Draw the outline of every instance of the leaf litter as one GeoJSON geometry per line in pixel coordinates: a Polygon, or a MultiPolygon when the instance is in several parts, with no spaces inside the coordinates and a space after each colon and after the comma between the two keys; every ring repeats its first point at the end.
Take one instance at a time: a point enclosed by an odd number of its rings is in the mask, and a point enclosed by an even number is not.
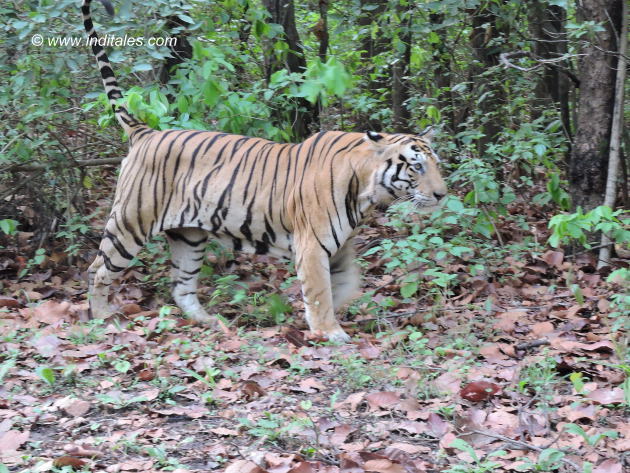
{"type": "MultiPolygon", "coordinates": [[[[299,298],[292,300],[296,316],[283,326],[233,325],[218,333],[180,319],[177,309],[160,313],[161,300],[142,284],[141,275],[133,268],[116,288],[122,314],[119,321],[88,321],[85,290],[73,271],[45,271],[32,280],[4,279],[7,294],[0,297],[0,462],[13,471],[49,471],[61,467],[108,472],[206,471],[251,473],[367,472],[404,473],[445,471],[457,465],[471,466],[493,462],[493,472],[540,468],[542,456],[557,453],[552,468],[571,472],[588,460],[595,473],[621,473],[627,466],[629,444],[627,362],[622,344],[612,334],[607,320],[609,287],[585,267],[593,262],[568,260],[557,250],[527,261],[512,261],[502,268],[505,282],[460,278],[457,296],[439,311],[403,300],[396,280],[372,260],[366,278],[366,290],[375,289],[375,298],[389,298],[395,302],[386,318],[361,312],[345,326],[355,337],[351,344],[331,347],[321,336],[305,331],[299,298]],[[565,286],[567,271],[582,282],[583,298],[579,303],[565,286]]],[[[278,290],[289,273],[283,264],[239,256],[239,260],[264,281],[242,279],[251,286],[278,290]]],[[[283,291],[298,296],[295,283],[283,291]]],[[[227,301],[215,309],[230,313],[227,301]]],[[[389,230],[376,227],[373,237],[389,230]]],[[[236,321],[247,320],[246,314],[236,314],[236,321]]]]}

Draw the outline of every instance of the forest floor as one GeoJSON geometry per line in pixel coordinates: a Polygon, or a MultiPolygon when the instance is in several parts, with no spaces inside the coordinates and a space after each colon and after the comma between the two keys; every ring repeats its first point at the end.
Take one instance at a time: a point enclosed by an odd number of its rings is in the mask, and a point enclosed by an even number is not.
{"type": "MultiPolygon", "coordinates": [[[[365,297],[356,302],[344,325],[353,337],[352,343],[334,346],[304,329],[299,287],[286,264],[260,257],[238,256],[235,264],[210,252],[217,275],[201,280],[203,299],[230,322],[228,335],[183,320],[168,304],[166,257],[154,259],[149,268],[133,267],[114,288],[114,299],[124,315],[113,321],[88,321],[84,273],[88,258],[70,264],[53,254],[22,279],[16,276],[28,263],[9,248],[0,253],[0,341],[0,471],[105,471],[109,472],[202,471],[297,473],[318,472],[411,472],[560,471],[620,473],[630,467],[628,349],[609,315],[611,289],[586,253],[568,259],[558,250],[507,258],[491,278],[471,277],[461,267],[451,295],[440,302],[401,297],[400,287],[376,256],[365,257],[365,297]],[[291,304],[293,316],[282,322],[285,305],[268,293],[282,293],[291,304]]],[[[392,231],[378,224],[360,235],[360,246],[392,231]]]]}

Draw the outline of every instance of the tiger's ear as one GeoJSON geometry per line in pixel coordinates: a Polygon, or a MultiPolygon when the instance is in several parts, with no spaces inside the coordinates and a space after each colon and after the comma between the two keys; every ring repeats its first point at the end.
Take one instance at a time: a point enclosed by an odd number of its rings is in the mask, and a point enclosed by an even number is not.
{"type": "Polygon", "coordinates": [[[436,132],[436,128],[432,126],[428,126],[427,128],[418,134],[418,136],[428,141],[431,141],[433,137],[434,137],[436,132]]]}
{"type": "Polygon", "coordinates": [[[375,143],[378,142],[383,139],[383,135],[373,131],[366,131],[366,135],[364,139],[367,142],[371,142],[375,143]]]}

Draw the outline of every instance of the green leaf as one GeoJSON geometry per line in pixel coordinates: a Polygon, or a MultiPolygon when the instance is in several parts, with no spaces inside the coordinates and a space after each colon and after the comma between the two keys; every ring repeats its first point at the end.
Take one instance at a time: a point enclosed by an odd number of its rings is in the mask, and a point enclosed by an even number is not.
{"type": "Polygon", "coordinates": [[[439,109],[436,107],[432,105],[428,105],[426,108],[426,115],[430,118],[435,122],[439,122],[441,118],[441,114],[439,109]]]}
{"type": "Polygon", "coordinates": [[[292,311],[292,307],[286,303],[280,295],[276,294],[271,294],[267,299],[267,304],[269,311],[272,316],[276,317],[280,315],[288,313],[292,311]]]}
{"type": "Polygon", "coordinates": [[[114,362],[113,367],[118,371],[123,374],[128,372],[131,367],[131,363],[129,361],[125,360],[118,360],[114,362]]]}
{"type": "Polygon", "coordinates": [[[6,375],[10,370],[12,368],[15,366],[15,360],[11,359],[10,359],[0,365],[0,384],[6,375]]]}
{"type": "Polygon", "coordinates": [[[465,208],[463,203],[458,199],[455,197],[451,197],[447,200],[446,204],[447,208],[452,211],[458,213],[462,212],[465,208]]]}
{"type": "Polygon", "coordinates": [[[401,286],[400,290],[401,294],[404,298],[409,298],[411,297],[417,292],[418,288],[418,282],[411,282],[405,284],[401,286]]]}
{"type": "Polygon", "coordinates": [[[308,80],[303,83],[300,87],[297,95],[305,98],[311,103],[316,103],[320,93],[324,89],[321,83],[312,80],[308,80]]]}
{"type": "Polygon", "coordinates": [[[562,451],[553,448],[549,448],[542,451],[539,456],[539,461],[538,459],[540,465],[548,468],[558,464],[565,455],[562,451]]]}
{"type": "Polygon", "coordinates": [[[211,79],[206,81],[203,88],[204,102],[210,107],[215,106],[218,102],[220,98],[221,94],[221,89],[217,83],[211,79]]]}
{"type": "Polygon", "coordinates": [[[187,113],[189,109],[189,103],[187,97],[181,94],[178,96],[177,103],[177,107],[181,114],[186,113],[187,113]]]}
{"type": "Polygon", "coordinates": [[[153,68],[150,64],[146,63],[141,63],[139,64],[135,64],[132,69],[132,71],[149,71],[153,70],[153,68]]]}
{"type": "Polygon", "coordinates": [[[427,37],[427,41],[432,44],[438,44],[441,42],[440,37],[438,34],[433,31],[431,31],[427,37]]]}
{"type": "Polygon", "coordinates": [[[193,25],[196,22],[191,17],[185,14],[181,14],[177,15],[181,20],[193,25]]]}
{"type": "Polygon", "coordinates": [[[545,152],[546,152],[547,148],[544,144],[536,144],[534,147],[534,152],[538,155],[536,156],[540,157],[544,156],[545,152]]]}
{"type": "Polygon", "coordinates": [[[15,220],[11,219],[3,219],[1,220],[0,221],[0,229],[4,233],[8,235],[13,235],[16,231],[19,224],[19,222],[15,220]]]}
{"type": "Polygon", "coordinates": [[[269,33],[270,29],[269,25],[263,21],[259,20],[256,20],[254,24],[254,33],[257,38],[260,38],[267,35],[269,33]]]}
{"type": "Polygon", "coordinates": [[[475,462],[478,461],[478,457],[475,452],[473,448],[467,442],[460,438],[456,438],[448,445],[450,448],[454,448],[464,452],[468,453],[475,462]]]}
{"type": "Polygon", "coordinates": [[[55,376],[53,371],[50,367],[44,366],[38,366],[34,372],[45,382],[50,386],[53,386],[55,382],[55,376]]]}

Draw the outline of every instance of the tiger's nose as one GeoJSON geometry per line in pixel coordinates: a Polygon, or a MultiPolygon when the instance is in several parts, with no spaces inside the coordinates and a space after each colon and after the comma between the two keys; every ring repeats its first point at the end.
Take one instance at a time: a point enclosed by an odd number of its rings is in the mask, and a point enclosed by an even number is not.
{"type": "Polygon", "coordinates": [[[434,192],[433,194],[436,199],[436,200],[440,201],[446,194],[447,193],[434,192]]]}

